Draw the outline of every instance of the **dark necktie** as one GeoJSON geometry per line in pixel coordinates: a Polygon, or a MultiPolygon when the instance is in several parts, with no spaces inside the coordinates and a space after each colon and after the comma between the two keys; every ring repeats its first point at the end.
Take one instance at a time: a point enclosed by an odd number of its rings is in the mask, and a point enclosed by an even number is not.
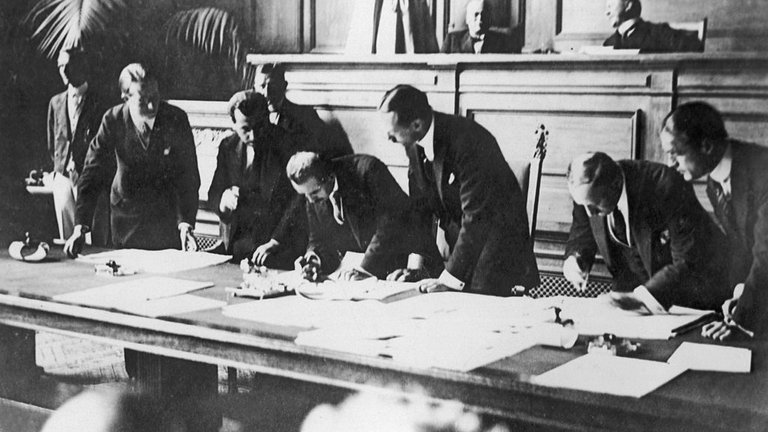
{"type": "Polygon", "coordinates": [[[721,184],[709,177],[707,185],[707,193],[710,201],[713,205],[714,210],[721,229],[727,233],[733,229],[733,220],[732,207],[730,201],[730,196],[726,195],[724,192],[721,184]]]}
{"type": "Polygon", "coordinates": [[[421,145],[417,145],[417,152],[418,156],[424,176],[429,183],[434,183],[434,171],[432,162],[427,158],[424,149],[421,145]]]}
{"type": "Polygon", "coordinates": [[[612,215],[613,223],[612,227],[614,235],[618,241],[625,245],[629,245],[629,242],[627,238],[626,225],[623,213],[617,208],[614,208],[612,215]]]}

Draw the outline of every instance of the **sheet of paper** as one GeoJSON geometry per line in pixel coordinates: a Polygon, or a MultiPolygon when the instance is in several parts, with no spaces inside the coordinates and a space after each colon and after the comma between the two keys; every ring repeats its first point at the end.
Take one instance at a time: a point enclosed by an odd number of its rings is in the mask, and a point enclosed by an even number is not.
{"type": "Polygon", "coordinates": [[[297,344],[356,354],[388,358],[398,363],[421,368],[437,368],[461,371],[468,371],[515,354],[534,345],[535,341],[531,334],[511,335],[479,328],[438,327],[419,320],[400,320],[373,330],[373,325],[366,328],[337,327],[314,330],[300,333],[296,340],[297,344]]]}
{"type": "Polygon", "coordinates": [[[378,322],[382,319],[386,319],[383,315],[383,303],[376,301],[363,301],[359,302],[311,300],[298,296],[289,296],[252,301],[223,307],[222,314],[232,317],[282,326],[288,326],[308,328],[318,328],[338,325],[355,326],[361,326],[369,322],[378,322]]]}
{"type": "Polygon", "coordinates": [[[749,373],[751,370],[751,350],[744,348],[731,347],[719,345],[691,343],[692,342],[683,342],[667,361],[667,363],[692,370],[740,373],[749,373]]]}
{"type": "Polygon", "coordinates": [[[650,393],[684,372],[686,369],[666,363],[600,354],[586,354],[540,375],[532,378],[532,382],[539,385],[638,398],[650,393]]]}
{"type": "Polygon", "coordinates": [[[606,333],[611,333],[617,336],[627,338],[656,339],[669,339],[673,329],[688,323],[709,312],[700,310],[673,306],[666,315],[650,315],[634,311],[623,310],[611,304],[607,296],[603,296],[596,298],[558,297],[536,299],[542,305],[556,306],[562,309],[561,315],[563,319],[569,318],[574,320],[576,330],[581,334],[590,335],[600,335],[606,333]]]}
{"type": "Polygon", "coordinates": [[[54,300],[64,302],[99,307],[121,309],[122,306],[172,297],[208,287],[213,286],[212,282],[193,281],[160,276],[143,277],[133,277],[128,281],[114,283],[102,286],[55,296],[54,300]]]}
{"type": "Polygon", "coordinates": [[[372,278],[359,281],[328,280],[321,283],[304,282],[295,286],[295,291],[301,296],[316,300],[368,300],[391,301],[419,295],[418,284],[414,282],[399,282],[380,280],[372,278]]]}
{"type": "Polygon", "coordinates": [[[230,260],[232,256],[215,254],[204,252],[186,252],[174,249],[158,250],[126,249],[109,251],[77,257],[78,261],[94,264],[104,264],[111,260],[122,266],[141,272],[164,274],[178,272],[221,264],[230,260]]]}
{"type": "Polygon", "coordinates": [[[122,311],[154,318],[162,316],[168,316],[197,311],[202,310],[219,308],[225,306],[227,302],[202,297],[189,294],[183,294],[177,296],[152,300],[120,304],[116,308],[122,311]]]}

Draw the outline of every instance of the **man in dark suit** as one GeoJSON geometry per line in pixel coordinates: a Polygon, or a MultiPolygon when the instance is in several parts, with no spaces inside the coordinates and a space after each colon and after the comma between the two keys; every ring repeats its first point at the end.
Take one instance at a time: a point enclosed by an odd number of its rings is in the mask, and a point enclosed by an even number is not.
{"type": "Polygon", "coordinates": [[[513,48],[510,37],[500,32],[495,31],[490,29],[491,15],[490,6],[483,0],[470,0],[466,6],[465,20],[467,27],[466,29],[450,32],[446,36],[441,48],[441,53],[473,53],[477,54],[486,53],[506,53],[519,52],[521,47],[513,48]]]}
{"type": "Polygon", "coordinates": [[[157,80],[142,64],[134,63],[125,67],[120,74],[119,83],[124,103],[113,107],[104,114],[98,133],[90,144],[79,181],[74,233],[66,242],[64,249],[69,256],[75,257],[82,248],[84,234],[88,231],[98,196],[105,187],[111,184],[111,230],[114,246],[121,248],[162,249],[170,248],[197,249],[193,231],[198,205],[198,191],[200,184],[195,147],[190,126],[186,114],[180,109],[160,100],[157,80]]]}
{"type": "Polygon", "coordinates": [[[688,31],[672,29],[667,23],[653,23],[645,21],[641,18],[642,6],[640,0],[607,0],[606,11],[610,24],[616,31],[605,41],[602,46],[612,46],[616,49],[639,49],[641,53],[703,52],[703,45],[696,35],[688,31]]]}
{"type": "Polygon", "coordinates": [[[425,94],[412,86],[398,85],[386,93],[379,107],[390,141],[404,145],[409,161],[409,190],[424,223],[430,226],[434,218],[439,219],[438,238],[444,237],[450,251],[444,271],[438,279],[429,279],[421,282],[421,289],[429,292],[450,289],[505,296],[516,294],[522,288],[532,288],[540,282],[525,207],[525,200],[515,176],[510,169],[495,139],[486,129],[469,119],[433,111],[425,94]]]}
{"type": "Polygon", "coordinates": [[[326,157],[335,157],[352,153],[352,149],[343,130],[339,127],[334,128],[324,122],[319,116],[313,107],[296,104],[287,99],[286,94],[288,84],[285,78],[285,67],[277,62],[258,65],[254,79],[254,90],[267,98],[269,113],[269,122],[283,129],[299,150],[318,152],[326,157]]]}
{"type": "Polygon", "coordinates": [[[287,269],[292,268],[294,258],[302,253],[306,245],[306,231],[303,224],[293,225],[293,220],[288,217],[290,204],[297,197],[285,173],[285,166],[294,151],[294,147],[282,129],[269,123],[267,101],[262,95],[252,91],[240,91],[231,97],[228,107],[235,134],[224,139],[219,146],[217,165],[208,194],[209,203],[220,216],[225,249],[237,260],[252,256],[258,265],[287,269]]]}
{"type": "MultiPolygon", "coordinates": [[[[86,154],[90,141],[95,137],[103,114],[103,110],[98,96],[90,86],[87,79],[90,72],[86,54],[81,48],[70,48],[61,50],[58,57],[58,68],[61,78],[67,89],[51,98],[48,109],[48,151],[53,164],[53,177],[51,181],[54,192],[54,201],[61,234],[64,240],[71,235],[74,228],[76,188],[77,181],[82,171],[86,154]]],[[[93,245],[105,246],[109,244],[109,207],[105,190],[100,197],[93,219],[90,224],[92,228],[91,236],[93,245]]]]}
{"type": "Polygon", "coordinates": [[[768,151],[765,147],[729,138],[720,114],[710,105],[700,102],[682,104],[665,118],[660,136],[663,150],[670,156],[670,162],[690,181],[707,175],[707,193],[715,211],[716,220],[727,238],[726,246],[718,245],[729,251],[730,257],[729,286],[734,289],[733,296],[722,305],[725,320],[707,326],[702,330],[705,336],[722,340],[737,334],[753,333],[764,339],[768,332],[768,226],[768,151]]]}
{"type": "Polygon", "coordinates": [[[294,188],[307,199],[307,216],[309,228],[309,245],[305,257],[305,274],[328,274],[337,268],[345,252],[360,252],[365,254],[359,268],[345,270],[344,278],[355,280],[373,276],[382,279],[403,268],[408,268],[408,273],[398,272],[396,276],[404,280],[414,280],[438,274],[442,267],[442,261],[426,226],[414,223],[412,203],[383,163],[374,157],[360,154],[344,156],[331,160],[325,160],[316,153],[300,151],[289,160],[286,170],[294,188]],[[411,253],[419,254],[421,265],[406,267],[411,253]]]}
{"type": "Polygon", "coordinates": [[[664,313],[672,304],[705,309],[717,308],[729,295],[725,274],[725,256],[718,241],[722,235],[699,203],[691,186],[674,170],[661,164],[648,161],[623,160],[616,162],[603,152],[580,155],[572,161],[567,174],[569,191],[574,201],[573,220],[566,248],[566,258],[563,269],[564,276],[578,288],[582,287],[595,259],[596,252],[600,251],[613,277],[613,298],[620,306],[633,309],[642,305],[652,313],[664,313]]]}

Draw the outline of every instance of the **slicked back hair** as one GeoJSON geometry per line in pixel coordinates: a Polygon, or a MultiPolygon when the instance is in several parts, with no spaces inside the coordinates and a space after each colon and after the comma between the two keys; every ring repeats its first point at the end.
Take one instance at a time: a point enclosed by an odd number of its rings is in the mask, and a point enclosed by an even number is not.
{"type": "Polygon", "coordinates": [[[667,115],[662,124],[662,128],[676,136],[684,136],[686,139],[686,144],[693,149],[700,150],[704,142],[708,141],[716,145],[721,142],[724,145],[725,140],[728,136],[724,123],[720,114],[715,108],[708,104],[703,102],[690,102],[681,105],[667,115]]]}
{"type": "Polygon", "coordinates": [[[298,152],[289,159],[286,168],[286,174],[293,183],[300,185],[306,183],[309,179],[314,178],[319,182],[325,182],[332,174],[332,170],[329,161],[321,157],[318,153],[312,152],[298,152]]]}
{"type": "Polygon", "coordinates": [[[268,116],[268,111],[267,100],[262,94],[249,90],[236,92],[230,99],[228,103],[228,112],[233,123],[235,123],[235,110],[240,111],[244,116],[248,117],[259,116],[257,115],[268,116]]]}
{"type": "Polygon", "coordinates": [[[399,125],[405,125],[410,124],[413,120],[418,119],[426,120],[430,118],[432,114],[432,108],[429,104],[426,94],[411,85],[400,84],[386,92],[378,108],[382,112],[396,112],[399,125]]]}
{"type": "Polygon", "coordinates": [[[608,187],[614,184],[615,181],[622,176],[622,172],[618,164],[609,156],[605,153],[601,152],[590,152],[576,157],[569,165],[567,171],[567,179],[569,184],[574,186],[588,184],[592,187],[608,187]]]}
{"type": "Polygon", "coordinates": [[[157,82],[157,79],[150,69],[140,63],[132,63],[123,68],[119,76],[119,86],[122,98],[127,99],[131,84],[136,83],[144,83],[153,81],[157,82]]]}

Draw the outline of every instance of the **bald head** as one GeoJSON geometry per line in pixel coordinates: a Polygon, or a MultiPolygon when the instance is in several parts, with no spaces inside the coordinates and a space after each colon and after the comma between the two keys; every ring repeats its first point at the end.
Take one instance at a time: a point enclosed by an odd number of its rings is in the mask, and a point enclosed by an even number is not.
{"type": "Polygon", "coordinates": [[[491,13],[489,5],[483,0],[470,0],[466,6],[466,12],[465,19],[469,32],[470,36],[476,38],[487,32],[490,26],[490,17],[491,13]]]}
{"type": "Polygon", "coordinates": [[[581,154],[574,158],[568,167],[567,174],[568,188],[572,198],[576,204],[585,206],[591,214],[607,215],[613,211],[617,204],[623,187],[623,172],[617,163],[607,154],[599,152],[581,154]]]}

